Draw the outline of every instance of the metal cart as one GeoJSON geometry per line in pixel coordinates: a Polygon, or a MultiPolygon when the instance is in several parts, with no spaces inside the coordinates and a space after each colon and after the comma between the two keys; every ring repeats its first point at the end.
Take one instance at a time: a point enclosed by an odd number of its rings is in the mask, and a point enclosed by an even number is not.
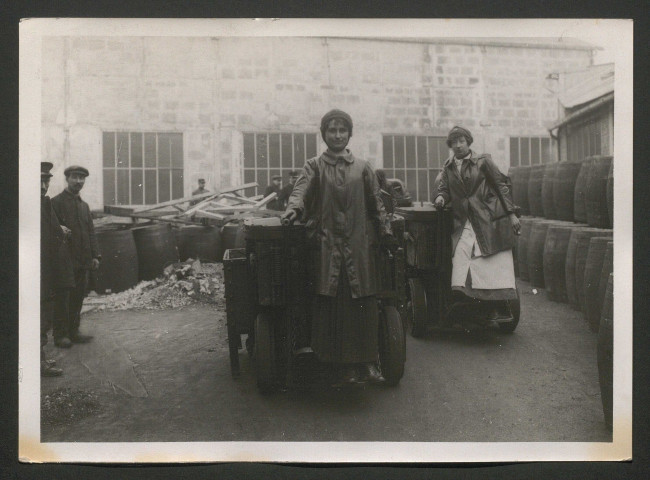
{"type": "MultiPolygon", "coordinates": [[[[488,307],[494,306],[486,302],[456,297],[451,290],[452,252],[451,234],[453,229],[453,214],[449,208],[438,210],[430,204],[410,207],[400,207],[395,211],[405,219],[406,295],[406,317],[411,326],[411,335],[417,338],[422,337],[432,329],[461,328],[469,324],[476,325],[487,325],[488,307]]],[[[499,329],[505,332],[513,332],[519,322],[520,310],[519,293],[516,300],[500,302],[497,306],[500,310],[509,313],[498,320],[499,329]]]]}
{"type": "MultiPolygon", "coordinates": [[[[313,298],[312,259],[304,225],[282,226],[278,217],[266,218],[253,218],[245,220],[246,249],[229,249],[224,256],[225,296],[231,369],[233,376],[239,375],[239,351],[242,347],[241,335],[247,334],[246,346],[254,362],[258,388],[263,394],[281,387],[291,387],[295,381],[295,366],[298,355],[309,350],[313,298]]],[[[403,288],[403,251],[398,250],[395,254],[379,253],[379,267],[389,281],[384,281],[378,299],[380,309],[379,358],[383,374],[388,384],[397,384],[403,375],[405,356],[404,329],[397,308],[399,301],[398,288],[403,288]]]]}

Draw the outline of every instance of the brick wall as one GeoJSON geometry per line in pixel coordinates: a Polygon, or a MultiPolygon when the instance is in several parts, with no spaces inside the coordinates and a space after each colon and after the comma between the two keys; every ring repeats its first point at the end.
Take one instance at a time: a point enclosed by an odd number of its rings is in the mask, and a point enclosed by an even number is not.
{"type": "Polygon", "coordinates": [[[43,40],[42,103],[42,156],[56,165],[50,193],[55,194],[63,187],[62,167],[78,162],[92,170],[84,195],[94,209],[102,206],[102,131],[174,131],[184,133],[184,192],[190,193],[201,175],[212,189],[241,182],[242,132],[317,132],[322,113],[336,106],[349,112],[355,123],[350,149],[356,154],[382,166],[382,134],[445,135],[455,123],[471,128],[475,138],[474,149],[490,152],[503,169],[509,165],[508,136],[548,135],[547,129],[557,118],[557,97],[543,87],[546,74],[582,68],[591,63],[591,52],[583,50],[416,43],[329,38],[250,38],[92,37],[48,38],[43,40]]]}

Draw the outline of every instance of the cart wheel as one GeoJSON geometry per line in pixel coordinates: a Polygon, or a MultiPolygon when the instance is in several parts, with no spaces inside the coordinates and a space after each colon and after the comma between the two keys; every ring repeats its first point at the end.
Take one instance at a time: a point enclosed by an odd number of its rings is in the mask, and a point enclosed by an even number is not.
{"type": "Polygon", "coordinates": [[[427,333],[427,321],[428,317],[426,291],[420,278],[409,278],[409,284],[410,296],[411,300],[409,304],[409,315],[411,323],[411,335],[416,338],[421,338],[427,333]]]}
{"type": "Polygon", "coordinates": [[[256,318],[254,327],[255,331],[255,339],[253,349],[258,389],[262,393],[267,393],[272,392],[276,384],[276,370],[275,349],[271,315],[264,313],[259,313],[256,318]]]}
{"type": "Polygon", "coordinates": [[[506,301],[506,305],[511,313],[513,319],[509,322],[499,323],[499,330],[505,333],[512,333],[516,328],[518,324],[520,319],[521,309],[520,300],[519,289],[517,289],[517,298],[514,300],[510,300],[506,301]]]}
{"type": "Polygon", "coordinates": [[[401,319],[396,308],[392,306],[385,306],[381,309],[380,318],[380,326],[379,353],[381,369],[387,385],[392,386],[398,384],[404,373],[405,353],[405,342],[404,331],[401,319]]]}

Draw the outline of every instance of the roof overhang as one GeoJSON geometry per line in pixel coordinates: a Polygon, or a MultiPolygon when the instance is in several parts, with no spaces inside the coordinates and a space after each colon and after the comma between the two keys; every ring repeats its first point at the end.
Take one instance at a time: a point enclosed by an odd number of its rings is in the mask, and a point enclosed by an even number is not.
{"type": "Polygon", "coordinates": [[[561,127],[569,123],[578,118],[596,110],[600,108],[604,105],[610,102],[614,102],[614,92],[611,92],[589,103],[573,112],[561,120],[561,121],[549,128],[549,131],[551,131],[561,127]]]}

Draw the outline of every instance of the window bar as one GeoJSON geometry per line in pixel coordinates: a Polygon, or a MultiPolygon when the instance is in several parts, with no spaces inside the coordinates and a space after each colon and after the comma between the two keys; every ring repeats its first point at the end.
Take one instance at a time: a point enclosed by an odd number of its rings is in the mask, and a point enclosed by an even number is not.
{"type": "Polygon", "coordinates": [[[156,133],[156,143],[155,141],[156,147],[156,153],[155,157],[156,161],[156,176],[157,180],[156,191],[156,203],[160,203],[160,180],[159,157],[159,135],[157,131],[156,133]]]}
{"type": "Polygon", "coordinates": [[[131,135],[129,132],[127,136],[128,140],[128,153],[127,157],[128,161],[127,167],[128,171],[128,193],[129,205],[132,205],[132,194],[131,190],[132,182],[132,175],[131,168],[132,164],[131,151],[131,135]]]}
{"type": "MultiPolygon", "coordinates": [[[[257,152],[257,134],[253,133],[254,158],[253,159],[253,170],[255,182],[257,179],[257,161],[258,157],[257,152]]],[[[258,187],[254,187],[255,193],[256,196],[258,192],[258,187]]]]}
{"type": "Polygon", "coordinates": [[[117,132],[113,132],[114,142],[114,159],[113,163],[114,179],[114,202],[118,205],[118,198],[117,191],[118,193],[117,180],[118,176],[117,169],[117,159],[118,155],[117,146],[117,132]]]}

